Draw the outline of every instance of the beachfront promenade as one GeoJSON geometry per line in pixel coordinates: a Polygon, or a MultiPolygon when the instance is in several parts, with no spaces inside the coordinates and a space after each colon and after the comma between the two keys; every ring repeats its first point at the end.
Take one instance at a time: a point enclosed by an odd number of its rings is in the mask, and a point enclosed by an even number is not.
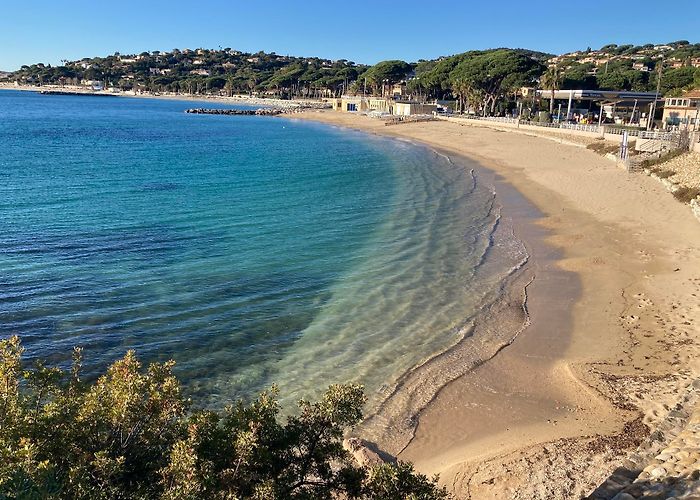
{"type": "MultiPolygon", "coordinates": [[[[669,143],[677,140],[678,133],[663,131],[648,131],[637,129],[632,129],[608,125],[557,123],[542,123],[520,120],[516,118],[498,117],[483,117],[464,115],[437,115],[438,119],[459,123],[486,126],[497,129],[527,131],[537,134],[542,133],[572,137],[576,137],[589,140],[597,140],[602,139],[619,143],[626,131],[630,140],[639,144],[643,141],[662,142],[669,143]]],[[[700,133],[695,133],[690,139],[693,150],[700,152],[700,133]]]]}

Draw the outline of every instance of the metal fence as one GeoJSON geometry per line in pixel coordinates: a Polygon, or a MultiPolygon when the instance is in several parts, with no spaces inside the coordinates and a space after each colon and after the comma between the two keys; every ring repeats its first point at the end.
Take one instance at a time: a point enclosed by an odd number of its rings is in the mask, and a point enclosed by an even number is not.
{"type": "Polygon", "coordinates": [[[455,117],[460,118],[474,120],[478,120],[494,122],[503,123],[518,124],[519,120],[515,118],[501,117],[485,117],[474,115],[458,115],[455,117]]]}
{"type": "Polygon", "coordinates": [[[640,131],[638,137],[641,139],[646,139],[659,140],[673,142],[677,142],[680,136],[679,132],[652,131],[640,131]]]}
{"type": "Polygon", "coordinates": [[[640,129],[630,129],[622,127],[608,126],[603,126],[603,130],[605,134],[624,135],[626,131],[628,136],[638,136],[640,129]]]}
{"type": "Polygon", "coordinates": [[[596,133],[600,133],[600,128],[598,125],[588,124],[580,124],[562,123],[558,125],[562,129],[572,130],[579,131],[596,133]]]}
{"type": "Polygon", "coordinates": [[[453,117],[464,119],[486,121],[500,123],[505,123],[517,125],[523,124],[523,125],[560,129],[575,130],[598,133],[601,129],[596,125],[561,123],[546,123],[531,121],[524,121],[517,118],[499,117],[485,117],[473,115],[457,115],[453,117]]]}

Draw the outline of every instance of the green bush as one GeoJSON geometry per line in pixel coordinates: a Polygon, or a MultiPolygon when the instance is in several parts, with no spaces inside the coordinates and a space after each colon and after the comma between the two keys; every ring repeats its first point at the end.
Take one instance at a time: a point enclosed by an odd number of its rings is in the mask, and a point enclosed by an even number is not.
{"type": "Polygon", "coordinates": [[[288,499],[442,499],[449,495],[406,463],[384,464],[370,468],[358,466],[342,447],[343,434],[361,420],[365,397],[361,385],[332,385],[318,403],[299,402],[299,413],[280,423],[276,388],[264,393],[249,405],[239,401],[222,411],[195,410],[183,396],[179,382],[172,373],[173,362],[151,364],[145,371],[132,351],[116,362],[91,385],[80,379],[81,351],[76,349],[71,371],[67,372],[39,363],[29,370],[23,365],[20,339],[16,337],[0,340],[0,499],[288,499]]]}

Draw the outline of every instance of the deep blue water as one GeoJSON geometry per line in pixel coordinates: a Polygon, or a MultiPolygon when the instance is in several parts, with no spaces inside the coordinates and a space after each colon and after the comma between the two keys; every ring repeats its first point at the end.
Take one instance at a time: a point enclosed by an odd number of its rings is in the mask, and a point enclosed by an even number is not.
{"type": "Polygon", "coordinates": [[[422,147],[314,124],[279,118],[187,115],[188,102],[123,98],[52,96],[0,90],[0,336],[20,334],[29,356],[65,363],[75,345],[84,347],[88,373],[95,373],[131,348],[145,361],[176,359],[178,373],[195,399],[214,405],[234,397],[249,396],[276,381],[290,401],[319,393],[328,383],[356,380],[375,391],[432,354],[453,343],[461,326],[488,290],[473,280],[497,220],[491,190],[475,182],[467,170],[422,147]]]}

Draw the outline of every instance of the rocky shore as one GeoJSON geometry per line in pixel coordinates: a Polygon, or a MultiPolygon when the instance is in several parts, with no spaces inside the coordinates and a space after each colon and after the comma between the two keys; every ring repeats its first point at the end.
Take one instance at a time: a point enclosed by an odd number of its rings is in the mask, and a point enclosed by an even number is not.
{"type": "Polygon", "coordinates": [[[696,152],[692,152],[687,154],[676,157],[660,165],[662,169],[673,174],[668,178],[673,182],[683,186],[700,188],[700,153],[696,152]]]}
{"type": "Polygon", "coordinates": [[[700,153],[695,152],[691,152],[676,156],[664,162],[644,169],[644,173],[658,181],[680,201],[689,204],[692,211],[696,218],[700,221],[700,153]]]}
{"type": "MultiPolygon", "coordinates": [[[[695,499],[700,498],[700,411],[697,406],[700,394],[700,379],[695,379],[686,386],[685,393],[675,405],[665,407],[666,412],[657,423],[649,422],[654,428],[634,451],[630,452],[622,461],[620,466],[587,498],[591,500],[626,500],[695,499]]],[[[680,380],[689,380],[681,375],[680,380]]]]}

